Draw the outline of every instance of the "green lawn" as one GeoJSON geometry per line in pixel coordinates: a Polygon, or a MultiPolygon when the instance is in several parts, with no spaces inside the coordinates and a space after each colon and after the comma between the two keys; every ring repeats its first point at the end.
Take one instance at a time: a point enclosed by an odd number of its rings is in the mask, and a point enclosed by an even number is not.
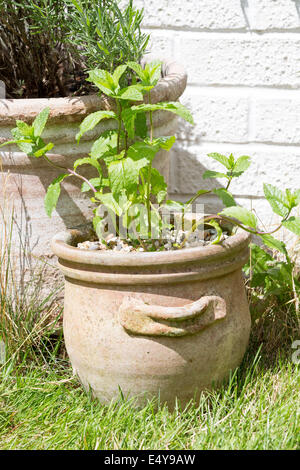
{"type": "Polygon", "coordinates": [[[72,373],[68,363],[54,357],[43,365],[34,365],[2,367],[0,389],[0,449],[170,449],[299,449],[300,426],[299,409],[300,368],[292,363],[291,357],[285,352],[281,358],[278,349],[273,359],[262,347],[257,354],[257,342],[253,340],[242,365],[225,387],[220,391],[207,395],[203,395],[199,404],[192,403],[186,410],[177,409],[171,413],[164,407],[155,408],[153,403],[142,409],[134,410],[130,401],[121,401],[116,405],[103,406],[86,394],[72,373]]]}

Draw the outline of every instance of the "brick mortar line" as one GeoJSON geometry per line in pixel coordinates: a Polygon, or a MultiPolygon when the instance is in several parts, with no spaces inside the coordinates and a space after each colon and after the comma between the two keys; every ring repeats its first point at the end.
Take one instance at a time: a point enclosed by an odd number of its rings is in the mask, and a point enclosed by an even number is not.
{"type": "Polygon", "coordinates": [[[145,32],[157,31],[166,35],[175,36],[177,32],[181,32],[185,35],[190,35],[191,37],[196,39],[201,37],[214,38],[220,38],[226,36],[230,36],[238,38],[247,37],[249,40],[254,39],[258,39],[267,37],[274,38],[275,34],[280,38],[283,36],[287,36],[290,34],[291,38],[295,39],[300,40],[299,35],[300,27],[294,30],[284,30],[272,31],[268,30],[257,32],[250,30],[246,30],[240,33],[236,30],[228,30],[227,32],[223,32],[220,30],[199,31],[192,29],[184,29],[180,28],[176,29],[170,28],[171,29],[156,27],[158,28],[152,28],[147,27],[143,28],[144,33],[145,32]]]}
{"type": "Polygon", "coordinates": [[[292,35],[300,33],[300,27],[292,28],[280,28],[258,29],[250,29],[246,27],[242,28],[221,28],[217,29],[205,28],[194,28],[175,26],[166,26],[168,25],[161,26],[147,25],[142,28],[144,32],[148,30],[155,31],[175,32],[194,33],[222,34],[226,35],[231,34],[245,35],[249,35],[253,34],[259,36],[263,36],[267,34],[273,35],[274,34],[290,34],[292,35]]]}
{"type": "Polygon", "coordinates": [[[294,143],[277,142],[253,141],[255,140],[249,141],[240,142],[234,141],[220,141],[206,140],[203,138],[201,138],[201,142],[197,142],[192,139],[183,138],[179,137],[177,139],[178,142],[184,142],[189,143],[188,147],[196,147],[201,148],[203,144],[224,146],[228,145],[235,146],[249,146],[257,148],[261,146],[261,147],[266,149],[269,148],[273,148],[275,151],[274,147],[282,150],[282,147],[287,147],[291,150],[292,149],[299,151],[300,149],[300,144],[294,143]]]}

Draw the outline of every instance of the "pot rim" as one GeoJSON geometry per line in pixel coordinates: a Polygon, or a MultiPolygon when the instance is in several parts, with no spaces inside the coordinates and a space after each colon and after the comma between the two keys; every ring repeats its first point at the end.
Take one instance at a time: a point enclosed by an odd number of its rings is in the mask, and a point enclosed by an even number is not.
{"type": "Polygon", "coordinates": [[[250,233],[240,230],[234,235],[229,236],[225,241],[218,245],[212,245],[195,247],[172,251],[117,253],[108,251],[104,252],[83,250],[71,245],[84,238],[84,232],[71,229],[57,234],[52,238],[51,245],[52,251],[61,259],[70,262],[95,266],[135,267],[146,266],[191,263],[197,261],[201,261],[205,263],[210,263],[218,260],[232,258],[248,249],[251,237],[250,233]]]}
{"type": "MultiPolygon", "coordinates": [[[[49,122],[66,121],[66,115],[68,122],[75,122],[79,121],[89,113],[102,109],[106,110],[111,108],[112,104],[105,96],[96,94],[84,95],[86,96],[76,97],[40,98],[14,99],[0,99],[0,127],[11,124],[15,124],[16,119],[20,119],[26,122],[31,122],[41,110],[48,106],[50,110],[49,122]]],[[[172,59],[162,58],[162,77],[157,84],[151,91],[151,101],[154,103],[161,101],[177,101],[184,91],[187,83],[187,74],[183,66],[182,66],[172,59]]],[[[149,55],[142,60],[144,63],[154,59],[156,55],[149,55]]]]}

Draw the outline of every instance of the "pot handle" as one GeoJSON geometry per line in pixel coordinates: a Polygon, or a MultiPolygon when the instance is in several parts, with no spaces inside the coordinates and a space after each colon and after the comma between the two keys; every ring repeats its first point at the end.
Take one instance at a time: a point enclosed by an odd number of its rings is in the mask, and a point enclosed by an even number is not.
{"type": "Polygon", "coordinates": [[[119,309],[119,320],[124,329],[129,333],[137,335],[177,337],[199,333],[206,328],[225,318],[226,314],[226,304],[225,300],[218,296],[205,296],[196,301],[181,307],[168,307],[153,305],[149,305],[138,299],[125,299],[119,309]]]}

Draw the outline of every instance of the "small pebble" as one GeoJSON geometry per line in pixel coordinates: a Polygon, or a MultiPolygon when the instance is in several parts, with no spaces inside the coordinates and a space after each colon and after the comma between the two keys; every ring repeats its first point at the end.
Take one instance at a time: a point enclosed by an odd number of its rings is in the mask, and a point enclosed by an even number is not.
{"type": "MultiPolygon", "coordinates": [[[[157,250],[158,251],[165,251],[178,250],[183,241],[186,241],[183,248],[197,247],[210,245],[212,241],[217,238],[217,232],[215,228],[210,228],[205,230],[197,229],[190,234],[190,230],[181,230],[169,232],[164,232],[164,238],[159,240],[144,240],[145,248],[136,244],[129,239],[121,239],[112,233],[107,236],[104,243],[100,241],[94,241],[91,236],[91,241],[86,241],[78,244],[77,248],[93,251],[101,250],[106,251],[112,251],[122,253],[127,253],[135,251],[141,252],[157,250]]],[[[231,236],[227,232],[223,232],[220,242],[231,236]]]]}

